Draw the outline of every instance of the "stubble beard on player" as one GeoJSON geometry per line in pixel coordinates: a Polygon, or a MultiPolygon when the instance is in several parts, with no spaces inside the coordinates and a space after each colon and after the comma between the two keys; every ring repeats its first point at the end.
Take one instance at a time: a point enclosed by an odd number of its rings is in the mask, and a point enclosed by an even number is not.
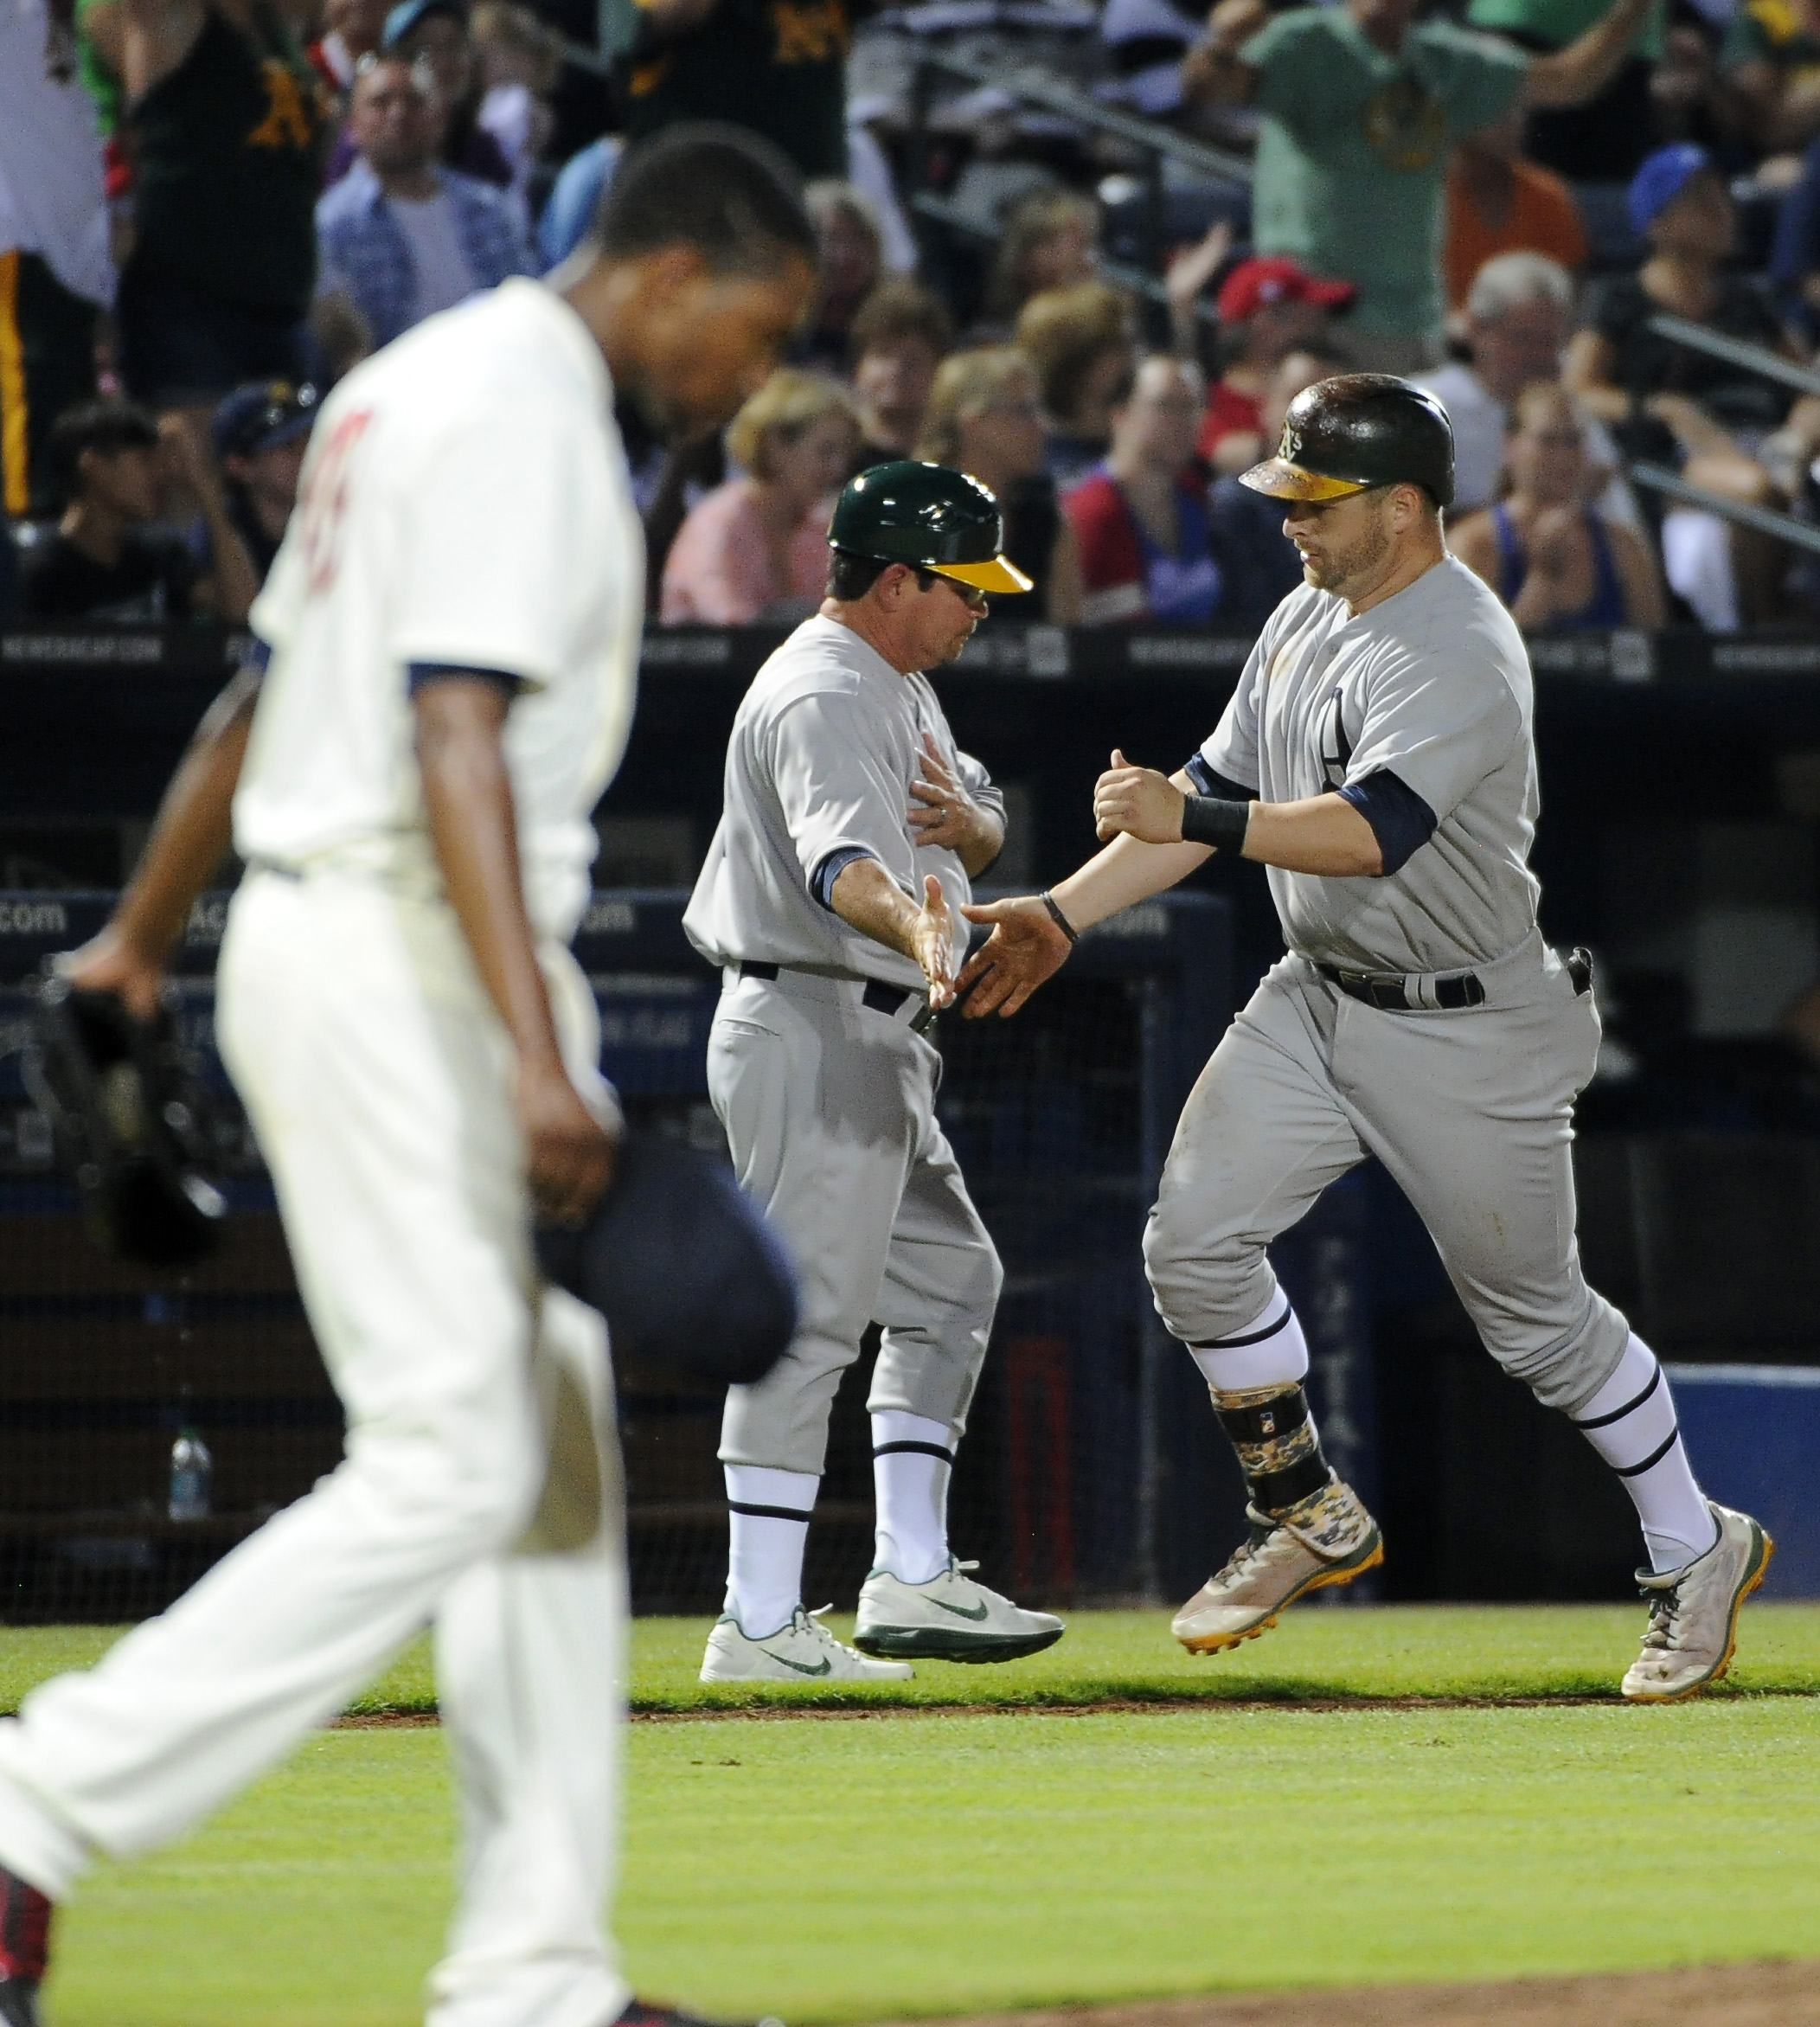
{"type": "Polygon", "coordinates": [[[1317,556],[1303,552],[1304,575],[1309,585],[1345,598],[1370,585],[1390,548],[1390,535],[1382,519],[1375,515],[1351,547],[1317,556]]]}

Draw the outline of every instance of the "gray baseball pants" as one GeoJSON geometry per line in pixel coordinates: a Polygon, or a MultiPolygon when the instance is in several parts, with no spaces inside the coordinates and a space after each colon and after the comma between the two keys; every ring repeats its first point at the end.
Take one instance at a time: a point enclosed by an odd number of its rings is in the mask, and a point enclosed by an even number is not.
{"type": "Polygon", "coordinates": [[[1274,966],[1215,1049],[1183,1109],[1145,1235],[1145,1264],[1158,1312],[1175,1337],[1195,1345],[1238,1333],[1263,1313],[1276,1288],[1265,1248],[1302,1217],[1326,1186],[1374,1154],[1403,1190],[1434,1241],[1451,1280],[1491,1354],[1547,1405],[1573,1412],[1591,1398],[1618,1364],[1629,1335],[1625,1318],[1586,1284],[1578,1254],[1571,1151],[1573,1104],[1593,1070],[1601,1029],[1591,991],[1578,995],[1561,961],[1537,939],[1479,972],[1488,997],[1476,1009],[1387,1011],[1348,997],[1304,959],[1291,955],[1274,966]]]}
{"type": "Polygon", "coordinates": [[[863,1006],[861,981],[786,971],[775,982],[729,976],[713,1023],[708,1055],[708,1090],[729,1142],[738,1181],[779,1229],[799,1276],[800,1325],[787,1354],[761,1383],[728,1389],[721,1460],[817,1474],[823,1471],[831,1401],[871,1322],[883,1328],[868,1408],[909,1411],[962,1434],[986,1349],[1002,1280],[1001,1266],[933,1112],[941,1062],[933,1046],[907,1025],[918,1000],[893,1016],[863,1006]]]}

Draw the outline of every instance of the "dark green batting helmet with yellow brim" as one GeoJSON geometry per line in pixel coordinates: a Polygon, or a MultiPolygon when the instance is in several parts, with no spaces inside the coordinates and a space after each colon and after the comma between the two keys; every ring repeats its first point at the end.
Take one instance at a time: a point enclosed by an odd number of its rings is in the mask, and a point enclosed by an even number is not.
{"type": "Polygon", "coordinates": [[[850,480],[839,497],[829,530],[829,547],[842,553],[928,570],[981,591],[1008,593],[1029,592],[1033,581],[1003,555],[1003,523],[996,497],[976,478],[938,464],[903,459],[871,467],[850,480]]]}
{"type": "Polygon", "coordinates": [[[1433,395],[1400,378],[1381,374],[1350,374],[1320,381],[1297,395],[1287,410],[1277,454],[1240,474],[1240,483],[1254,491],[1281,499],[1324,502],[1386,484],[1412,484],[1423,489],[1439,508],[1452,504],[1454,496],[1454,438],[1446,411],[1433,395]]]}

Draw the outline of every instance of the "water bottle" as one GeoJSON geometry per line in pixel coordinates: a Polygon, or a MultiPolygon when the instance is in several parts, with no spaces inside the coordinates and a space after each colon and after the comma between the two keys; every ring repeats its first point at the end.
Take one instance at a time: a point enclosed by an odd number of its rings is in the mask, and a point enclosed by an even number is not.
{"type": "Polygon", "coordinates": [[[212,1458],[209,1450],[196,1430],[186,1423],[181,1427],[171,1452],[169,1504],[169,1517],[173,1523],[193,1522],[208,1517],[211,1509],[212,1458]]]}

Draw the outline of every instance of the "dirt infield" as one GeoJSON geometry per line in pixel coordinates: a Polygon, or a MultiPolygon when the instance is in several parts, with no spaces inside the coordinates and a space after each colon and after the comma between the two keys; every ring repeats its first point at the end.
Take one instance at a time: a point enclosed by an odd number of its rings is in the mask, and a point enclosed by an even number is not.
{"type": "Polygon", "coordinates": [[[1527,1979],[1476,1985],[1353,1987],[1246,1997],[1188,1998],[990,2016],[942,2024],[944,2027],[1333,2027],[1337,2021],[1348,2027],[1820,2027],[1820,1964],[1777,1963],[1594,1977],[1527,1979]]]}

